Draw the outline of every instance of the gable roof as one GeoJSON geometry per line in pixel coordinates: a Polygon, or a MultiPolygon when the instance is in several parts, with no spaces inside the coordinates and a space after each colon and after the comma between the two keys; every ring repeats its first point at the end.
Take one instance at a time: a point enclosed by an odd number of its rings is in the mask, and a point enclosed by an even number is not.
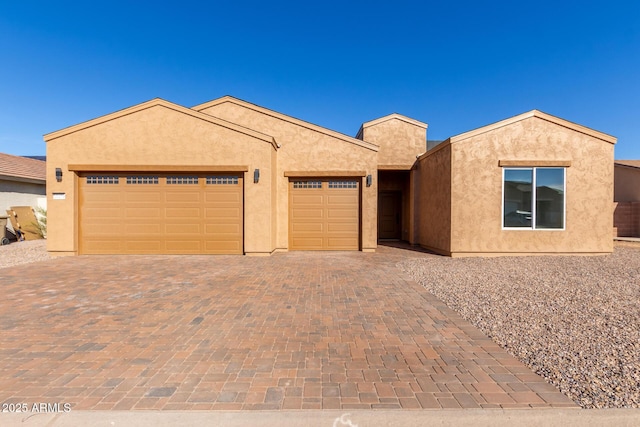
{"type": "Polygon", "coordinates": [[[60,137],[94,126],[134,113],[157,106],[161,106],[189,116],[215,124],[261,140],[271,143],[276,150],[278,147],[273,137],[219,118],[196,111],[159,98],[156,98],[149,101],[121,110],[75,125],[44,135],[44,140],[48,142],[60,137]]]}
{"type": "Polygon", "coordinates": [[[397,113],[393,113],[388,115],[363,123],[360,128],[355,138],[361,137],[363,132],[364,128],[370,127],[394,119],[398,120],[426,129],[428,128],[428,124],[419,121],[397,113]]]}
{"type": "Polygon", "coordinates": [[[39,160],[6,154],[0,152],[0,177],[12,180],[25,181],[41,181],[43,184],[46,180],[46,162],[39,160]]]}
{"type": "Polygon", "coordinates": [[[617,138],[612,136],[586,127],[560,118],[537,110],[530,111],[471,131],[450,137],[447,141],[454,143],[506,126],[533,117],[539,118],[547,121],[590,136],[612,144],[616,144],[617,138]]]}
{"type": "Polygon", "coordinates": [[[280,120],[300,126],[304,128],[330,136],[352,144],[354,144],[374,151],[378,151],[379,147],[378,145],[360,140],[330,129],[301,120],[248,102],[228,95],[193,107],[191,108],[196,111],[201,111],[208,108],[225,103],[232,103],[268,116],[276,118],[280,120]]]}
{"type": "Polygon", "coordinates": [[[620,166],[628,167],[640,169],[640,160],[616,160],[615,159],[614,164],[620,166]]]}

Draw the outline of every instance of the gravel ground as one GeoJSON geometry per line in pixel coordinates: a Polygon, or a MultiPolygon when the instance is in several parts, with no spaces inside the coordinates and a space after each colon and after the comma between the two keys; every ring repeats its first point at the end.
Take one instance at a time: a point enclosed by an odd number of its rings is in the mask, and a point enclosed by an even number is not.
{"type": "Polygon", "coordinates": [[[616,245],[614,253],[608,256],[467,258],[457,259],[435,256],[404,261],[398,265],[431,292],[537,373],[543,376],[583,408],[640,407],[640,244],[616,245]]]}
{"type": "Polygon", "coordinates": [[[46,251],[46,240],[42,239],[38,240],[18,242],[14,242],[8,245],[0,246],[0,269],[17,265],[46,260],[50,259],[50,257],[46,251]]]}

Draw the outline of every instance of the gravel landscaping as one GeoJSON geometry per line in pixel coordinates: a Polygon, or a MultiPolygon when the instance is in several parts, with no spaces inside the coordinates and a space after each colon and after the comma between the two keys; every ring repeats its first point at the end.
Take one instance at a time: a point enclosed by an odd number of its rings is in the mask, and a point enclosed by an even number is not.
{"type": "Polygon", "coordinates": [[[0,269],[22,264],[47,260],[51,258],[46,251],[46,240],[42,239],[29,241],[15,242],[8,245],[0,246],[0,269]]]}
{"type": "Polygon", "coordinates": [[[537,373],[543,376],[583,408],[640,407],[640,244],[617,244],[614,254],[607,256],[465,258],[453,259],[435,255],[403,261],[398,265],[431,292],[537,373]]]}

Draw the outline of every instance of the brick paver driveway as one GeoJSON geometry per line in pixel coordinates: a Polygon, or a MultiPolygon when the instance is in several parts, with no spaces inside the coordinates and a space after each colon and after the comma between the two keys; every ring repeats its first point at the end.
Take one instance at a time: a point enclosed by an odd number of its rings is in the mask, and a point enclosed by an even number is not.
{"type": "Polygon", "coordinates": [[[0,270],[0,403],[70,403],[74,409],[313,409],[574,406],[571,401],[500,348],[395,267],[396,262],[409,256],[432,256],[395,248],[381,247],[376,254],[300,252],[284,253],[265,258],[234,256],[101,256],[65,258],[0,270]]]}

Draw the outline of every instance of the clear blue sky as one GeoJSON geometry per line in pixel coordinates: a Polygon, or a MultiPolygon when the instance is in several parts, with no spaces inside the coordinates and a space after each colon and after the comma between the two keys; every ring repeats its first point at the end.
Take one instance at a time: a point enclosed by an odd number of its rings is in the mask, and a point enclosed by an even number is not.
{"type": "Polygon", "coordinates": [[[0,1],[0,152],[22,155],[46,154],[41,135],[158,97],[189,107],[227,94],[354,136],[362,122],[395,112],[429,123],[428,139],[443,139],[535,108],[618,137],[616,159],[640,158],[640,1],[543,0],[535,1],[429,1],[327,0],[315,2],[295,1],[134,1],[0,1]]]}

